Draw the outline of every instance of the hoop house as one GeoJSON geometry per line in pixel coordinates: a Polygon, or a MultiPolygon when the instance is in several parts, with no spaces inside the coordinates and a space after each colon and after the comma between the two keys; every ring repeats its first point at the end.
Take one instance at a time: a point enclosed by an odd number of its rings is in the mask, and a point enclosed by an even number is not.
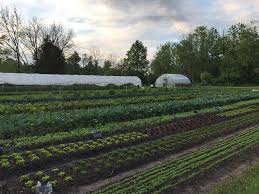
{"type": "Polygon", "coordinates": [[[190,86],[192,83],[190,79],[184,75],[180,74],[164,74],[157,78],[155,85],[157,87],[167,87],[184,86],[190,86]]]}
{"type": "Polygon", "coordinates": [[[122,85],[131,84],[137,86],[142,86],[142,82],[141,81],[138,77],[134,76],[109,76],[87,75],[68,75],[46,74],[36,74],[14,73],[0,73],[0,84],[17,85],[89,85],[106,86],[110,84],[116,85],[118,86],[122,85]]]}

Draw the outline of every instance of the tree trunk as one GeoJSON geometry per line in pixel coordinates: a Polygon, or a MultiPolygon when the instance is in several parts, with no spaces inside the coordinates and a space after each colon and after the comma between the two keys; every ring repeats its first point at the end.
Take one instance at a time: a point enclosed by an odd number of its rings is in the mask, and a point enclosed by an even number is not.
{"type": "Polygon", "coordinates": [[[17,53],[17,72],[20,72],[20,68],[21,64],[19,53],[17,53]]]}

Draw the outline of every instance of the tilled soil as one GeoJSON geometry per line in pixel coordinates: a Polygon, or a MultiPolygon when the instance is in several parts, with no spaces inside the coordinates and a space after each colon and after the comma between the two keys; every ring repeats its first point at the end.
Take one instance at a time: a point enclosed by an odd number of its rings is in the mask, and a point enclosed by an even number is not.
{"type": "MultiPolygon", "coordinates": [[[[126,178],[137,174],[147,170],[156,166],[160,164],[165,163],[181,156],[189,153],[194,152],[200,149],[211,146],[216,143],[227,138],[228,138],[232,137],[241,133],[242,132],[247,131],[251,128],[247,128],[245,129],[237,132],[227,136],[219,138],[204,144],[203,145],[194,147],[176,154],[174,154],[159,160],[128,171],[120,174],[111,178],[106,179],[98,181],[92,184],[84,186],[82,186],[75,190],[68,193],[79,194],[85,194],[93,192],[101,189],[108,185],[113,184],[122,180],[126,178]]],[[[218,180],[217,176],[212,174],[205,177],[205,180],[210,176],[214,179],[210,181],[201,181],[199,182],[203,183],[207,182],[207,184],[202,185],[202,184],[190,184],[190,181],[188,184],[176,189],[176,192],[171,192],[174,193],[181,194],[179,193],[188,194],[195,194],[211,189],[211,184],[215,182],[215,180],[218,180]]],[[[222,173],[218,173],[224,176],[228,176],[229,173],[230,172],[223,168],[230,168],[235,166],[232,164],[227,164],[226,167],[222,168],[222,173]]],[[[244,164],[242,160],[236,160],[236,167],[237,167],[244,164]]],[[[253,155],[253,153],[249,153],[247,157],[248,159],[250,156],[250,154],[253,155]]]]}
{"type": "MultiPolygon", "coordinates": [[[[203,126],[207,126],[224,121],[230,119],[226,117],[213,114],[205,114],[203,115],[199,115],[198,117],[188,118],[181,120],[177,120],[170,123],[154,126],[150,126],[146,128],[142,129],[146,132],[155,137],[158,136],[165,136],[180,132],[182,131],[186,131],[202,127],[203,126]]],[[[113,183],[138,173],[146,170],[167,161],[171,160],[180,156],[197,150],[205,146],[208,146],[221,139],[220,137],[219,139],[211,141],[202,145],[195,145],[191,148],[176,154],[172,154],[172,155],[154,162],[151,162],[138,168],[133,169],[126,172],[120,173],[119,175],[103,180],[96,182],[87,186],[83,186],[78,188],[73,191],[69,191],[68,194],[77,193],[89,193],[93,191],[97,190],[105,186],[113,183]]],[[[54,163],[50,166],[58,166],[59,163],[54,163]]],[[[231,134],[223,138],[230,137],[235,134],[231,134]]],[[[46,165],[47,169],[50,165],[46,165]]],[[[97,152],[96,155],[101,153],[97,152]]],[[[240,132],[234,133],[236,134],[240,132]]]]}

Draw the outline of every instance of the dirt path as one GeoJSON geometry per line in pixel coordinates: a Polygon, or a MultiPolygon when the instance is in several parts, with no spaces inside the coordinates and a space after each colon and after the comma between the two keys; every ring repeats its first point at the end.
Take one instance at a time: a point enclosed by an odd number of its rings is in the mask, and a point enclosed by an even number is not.
{"type": "Polygon", "coordinates": [[[218,173],[218,176],[214,176],[212,182],[212,178],[206,185],[201,185],[200,189],[200,193],[202,194],[208,193],[213,191],[216,186],[224,183],[231,179],[231,178],[241,176],[246,170],[252,166],[258,165],[259,163],[259,157],[258,155],[252,157],[248,160],[238,165],[234,165],[228,169],[226,168],[224,168],[220,171],[225,171],[221,173],[218,173]]]}
{"type": "MultiPolygon", "coordinates": [[[[157,161],[153,162],[147,164],[131,170],[119,174],[113,177],[98,181],[92,184],[84,186],[79,187],[76,192],[82,194],[86,194],[100,189],[108,185],[121,181],[121,180],[136,174],[140,173],[160,164],[164,163],[179,157],[186,154],[197,151],[198,150],[212,145],[218,142],[218,141],[226,139],[241,133],[245,131],[248,131],[251,127],[231,134],[224,137],[218,138],[216,139],[199,146],[194,147],[178,153],[179,154],[174,154],[166,157],[157,161]]],[[[204,190],[208,189],[210,188],[204,188],[204,190]]]]}
{"type": "Polygon", "coordinates": [[[194,180],[183,185],[182,185],[174,190],[171,194],[207,194],[213,191],[216,187],[217,186],[227,182],[232,179],[231,178],[240,176],[241,175],[249,168],[255,165],[259,165],[259,149],[257,149],[246,153],[244,153],[237,158],[225,164],[215,169],[203,176],[198,177],[194,180]]]}

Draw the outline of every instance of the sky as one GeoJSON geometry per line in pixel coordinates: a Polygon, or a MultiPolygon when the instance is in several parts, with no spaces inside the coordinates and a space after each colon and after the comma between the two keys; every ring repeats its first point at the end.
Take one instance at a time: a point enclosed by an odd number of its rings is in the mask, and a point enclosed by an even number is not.
{"type": "Polygon", "coordinates": [[[228,28],[231,24],[239,22],[246,22],[259,19],[259,0],[0,0],[0,5],[15,5],[24,17],[28,19],[35,16],[43,20],[44,23],[62,23],[65,27],[74,29],[75,35],[74,41],[76,45],[76,49],[81,53],[87,53],[88,49],[94,47],[100,49],[104,55],[112,54],[118,57],[123,57],[129,49],[132,43],[136,40],[141,40],[148,49],[148,58],[151,59],[156,51],[159,45],[168,41],[179,41],[184,35],[193,30],[196,26],[205,25],[218,28],[220,32],[228,28]]]}

